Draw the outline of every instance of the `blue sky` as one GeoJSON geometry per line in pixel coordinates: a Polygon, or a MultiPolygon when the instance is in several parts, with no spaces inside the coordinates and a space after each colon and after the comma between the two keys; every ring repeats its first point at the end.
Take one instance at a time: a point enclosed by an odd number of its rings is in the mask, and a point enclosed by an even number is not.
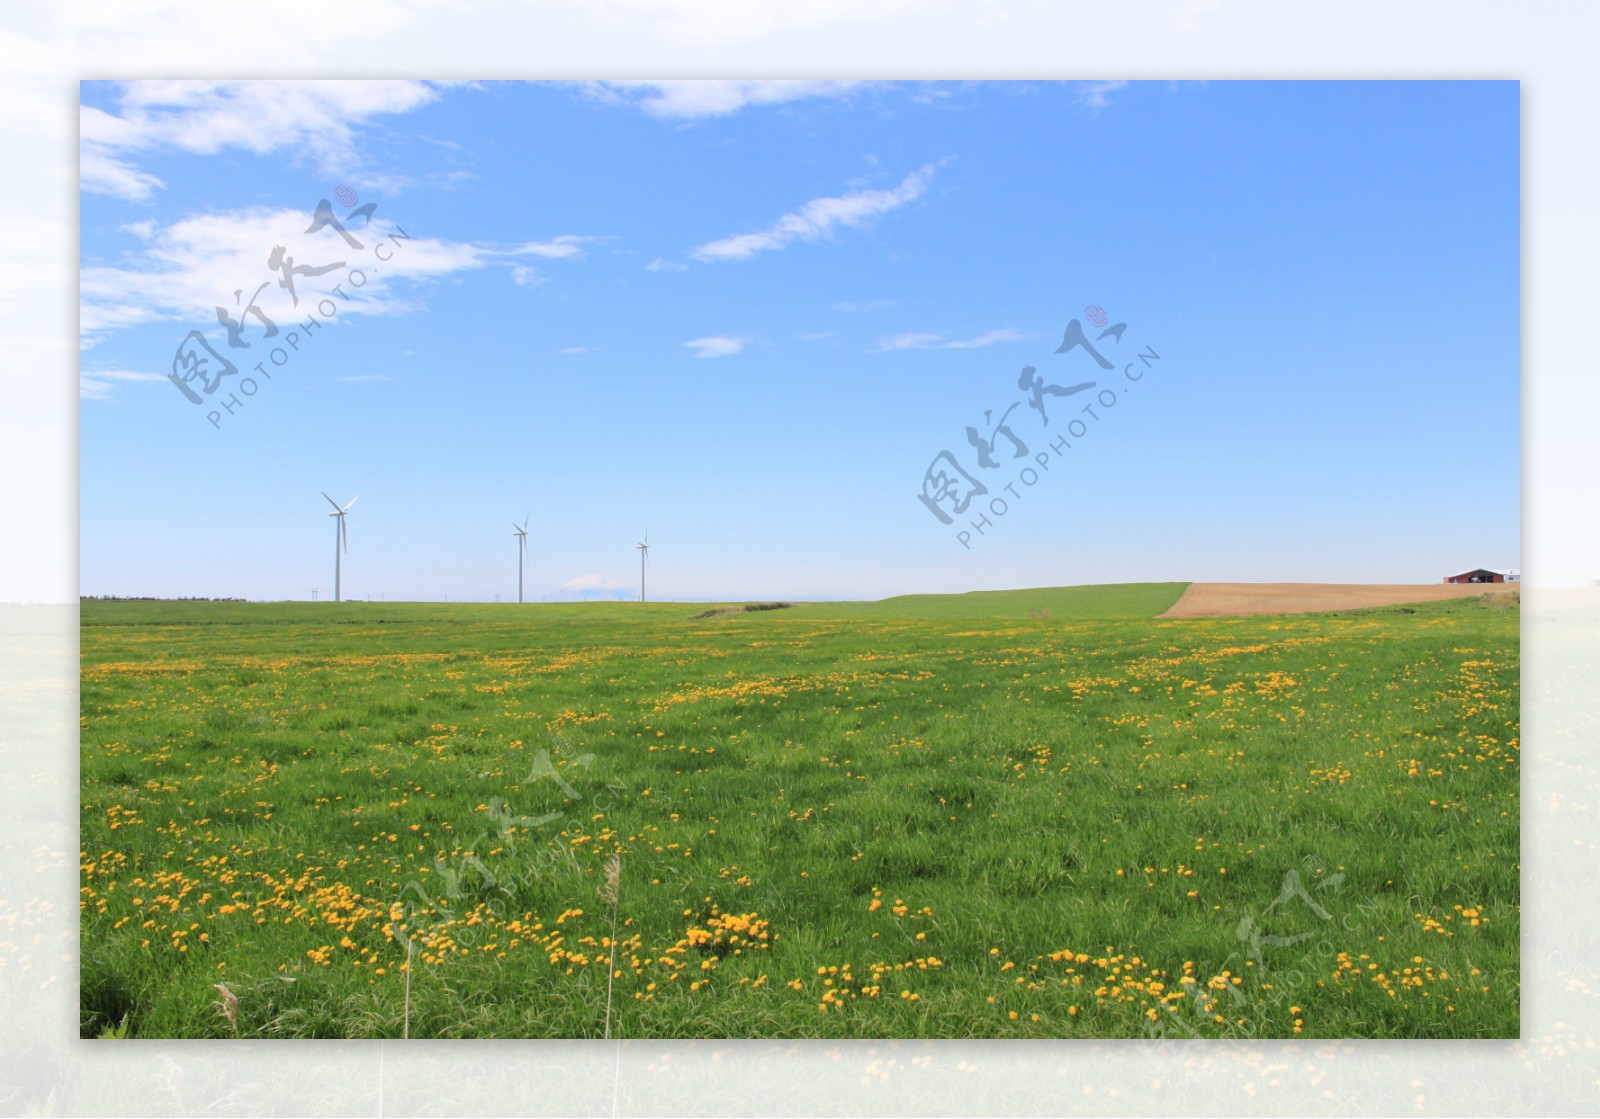
{"type": "Polygon", "coordinates": [[[531,513],[529,598],[637,594],[639,537],[651,533],[651,598],[875,597],[904,592],[1159,579],[1431,582],[1465,566],[1519,566],[1519,93],[1517,83],[707,83],[86,83],[82,88],[81,591],[90,593],[302,598],[331,592],[333,532],[323,489],[352,508],[346,596],[480,600],[516,596],[514,522],[531,513]],[[945,449],[989,490],[946,526],[918,500],[929,464],[945,449]],[[241,370],[195,405],[166,377],[192,329],[241,370]],[[964,432],[1018,403],[1009,420],[1030,453],[986,471],[964,432]],[[1054,350],[1091,304],[1127,329],[1100,342],[1115,370],[1054,350]],[[376,210],[349,226],[359,251],[310,221],[342,185],[376,210]],[[1047,430],[1017,386],[1027,364],[1055,384],[1097,383],[1089,393],[1050,399],[1047,430]],[[215,311],[266,281],[260,304],[281,334],[247,318],[233,349],[215,311]],[[297,309],[266,264],[275,244],[306,265],[346,265],[296,282],[297,309]],[[279,367],[268,357],[325,297],[337,307],[279,367]],[[1115,397],[1065,453],[1047,448],[1101,389],[1115,397]],[[1052,465],[1029,487],[1014,473],[1043,452],[1052,465]],[[1138,351],[1161,355],[1135,383],[1122,370],[1138,351]]]}

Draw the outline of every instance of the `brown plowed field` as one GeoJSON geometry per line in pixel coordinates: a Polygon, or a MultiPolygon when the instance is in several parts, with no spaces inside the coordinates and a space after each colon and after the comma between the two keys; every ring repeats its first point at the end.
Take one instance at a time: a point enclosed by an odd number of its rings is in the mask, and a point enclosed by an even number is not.
{"type": "Polygon", "coordinates": [[[1177,602],[1159,617],[1170,618],[1218,617],[1331,611],[1429,601],[1487,594],[1509,594],[1518,592],[1521,584],[1422,584],[1206,583],[1191,583],[1177,602]]]}

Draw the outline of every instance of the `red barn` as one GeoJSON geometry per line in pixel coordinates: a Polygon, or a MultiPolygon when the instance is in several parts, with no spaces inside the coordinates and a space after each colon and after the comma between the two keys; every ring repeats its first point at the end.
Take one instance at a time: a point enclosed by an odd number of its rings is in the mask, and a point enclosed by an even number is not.
{"type": "Polygon", "coordinates": [[[1443,581],[1447,583],[1467,584],[1492,583],[1501,583],[1505,581],[1504,573],[1485,569],[1473,569],[1461,573],[1445,577],[1443,581]]]}

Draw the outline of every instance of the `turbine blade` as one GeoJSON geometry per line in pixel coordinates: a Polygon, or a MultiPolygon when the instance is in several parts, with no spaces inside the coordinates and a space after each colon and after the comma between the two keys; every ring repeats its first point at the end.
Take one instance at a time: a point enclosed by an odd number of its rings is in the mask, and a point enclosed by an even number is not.
{"type": "Polygon", "coordinates": [[[348,532],[346,518],[341,514],[338,524],[344,552],[348,553],[348,532]]]}
{"type": "Polygon", "coordinates": [[[359,499],[359,495],[352,498],[350,502],[345,506],[344,506],[342,511],[348,511],[359,499]]]}
{"type": "Polygon", "coordinates": [[[340,508],[337,503],[332,498],[327,495],[325,491],[320,491],[325,498],[337,511],[340,508]]]}

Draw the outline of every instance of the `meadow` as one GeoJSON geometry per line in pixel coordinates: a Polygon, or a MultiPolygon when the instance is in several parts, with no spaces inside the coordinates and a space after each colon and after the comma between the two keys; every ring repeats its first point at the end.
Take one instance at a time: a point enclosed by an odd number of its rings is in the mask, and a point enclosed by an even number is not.
{"type": "Polygon", "coordinates": [[[1336,613],[1249,618],[1159,619],[1184,583],[921,596],[711,615],[702,604],[455,605],[84,602],[81,614],[81,1033],[87,1037],[1363,1037],[1517,1037],[1519,1026],[1519,610],[1514,601],[1469,599],[1336,613]]]}

